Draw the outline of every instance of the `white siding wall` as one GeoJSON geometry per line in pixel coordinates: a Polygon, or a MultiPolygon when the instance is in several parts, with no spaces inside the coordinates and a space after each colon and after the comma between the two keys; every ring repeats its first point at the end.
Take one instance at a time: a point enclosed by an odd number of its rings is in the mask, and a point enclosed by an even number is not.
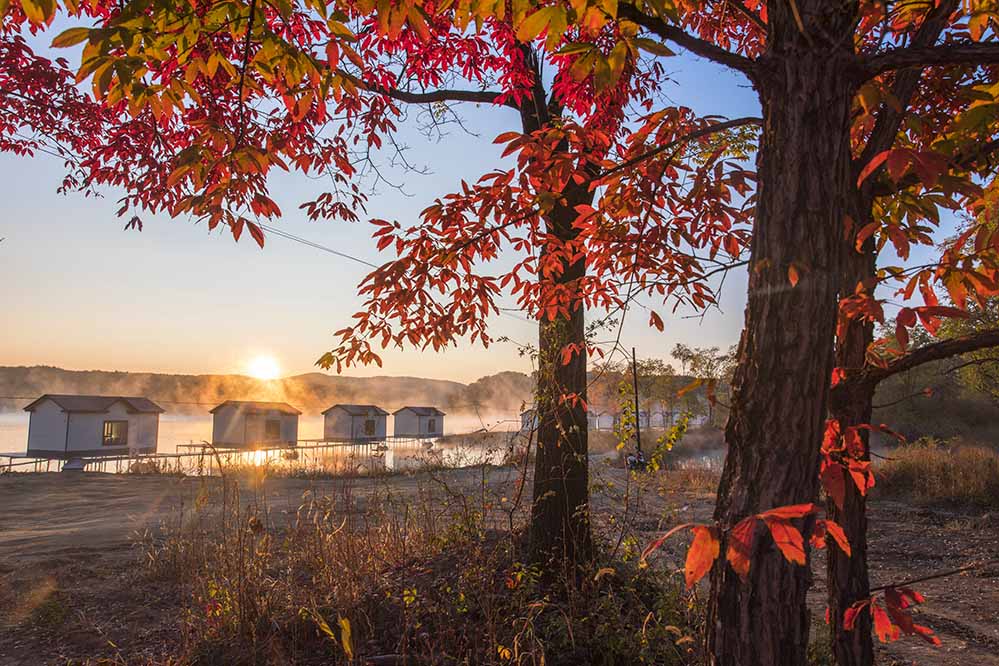
{"type": "Polygon", "coordinates": [[[407,410],[396,413],[394,416],[394,436],[415,436],[419,434],[419,421],[417,415],[407,410]]]}
{"type": "Polygon", "coordinates": [[[324,439],[363,439],[367,438],[380,439],[385,439],[387,435],[387,416],[375,414],[370,416],[362,415],[353,415],[340,408],[336,408],[327,412],[324,416],[324,439]],[[365,426],[368,419],[373,419],[375,423],[375,429],[373,434],[369,435],[366,430],[365,426]]]}
{"type": "Polygon", "coordinates": [[[281,432],[282,442],[294,444],[298,442],[298,415],[294,414],[283,414],[281,418],[282,423],[281,428],[281,432]]]}
{"type": "Polygon", "coordinates": [[[213,412],[213,435],[212,440],[214,445],[241,445],[243,442],[243,424],[242,419],[237,418],[237,412],[235,406],[227,405],[213,412]]]}
{"type": "Polygon", "coordinates": [[[29,452],[33,450],[46,451],[61,451],[65,448],[67,428],[67,414],[56,404],[50,400],[46,400],[41,403],[29,414],[29,427],[27,448],[29,452]]]}
{"type": "Polygon", "coordinates": [[[396,414],[394,420],[394,435],[399,436],[434,436],[442,434],[444,423],[444,416],[439,415],[435,416],[420,416],[408,410],[405,410],[396,414]],[[435,420],[435,428],[431,430],[428,425],[431,420],[435,420]]]}
{"type": "Polygon", "coordinates": [[[335,439],[349,439],[351,436],[351,416],[342,409],[336,408],[327,412],[324,416],[324,439],[332,440],[335,439]]]}
{"type": "Polygon", "coordinates": [[[244,407],[237,405],[228,405],[214,412],[213,425],[213,443],[222,446],[238,447],[262,444],[295,444],[298,438],[298,414],[284,414],[276,410],[264,413],[248,413],[244,407]],[[268,441],[265,436],[266,432],[266,421],[280,419],[280,439],[276,441],[268,441]]]}
{"type": "Polygon", "coordinates": [[[149,449],[156,450],[158,443],[158,432],[159,414],[148,414],[147,413],[134,415],[138,426],[136,437],[134,443],[130,442],[132,446],[142,449],[149,449]]]}

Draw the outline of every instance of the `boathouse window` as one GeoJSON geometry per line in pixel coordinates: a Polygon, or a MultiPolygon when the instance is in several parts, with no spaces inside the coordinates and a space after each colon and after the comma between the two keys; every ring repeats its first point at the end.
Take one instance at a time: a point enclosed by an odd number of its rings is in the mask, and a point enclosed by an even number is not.
{"type": "Polygon", "coordinates": [[[269,419],[265,421],[265,441],[279,441],[281,437],[281,423],[279,419],[269,419]]]}
{"type": "Polygon", "coordinates": [[[429,418],[427,424],[428,432],[433,433],[431,432],[436,432],[437,428],[436,423],[436,418],[429,418]]]}
{"type": "Polygon", "coordinates": [[[126,446],[128,441],[128,421],[122,420],[115,420],[113,421],[105,421],[103,427],[102,446],[126,446]]]}
{"type": "Polygon", "coordinates": [[[375,419],[366,419],[364,425],[364,431],[365,435],[370,436],[375,436],[375,419]]]}

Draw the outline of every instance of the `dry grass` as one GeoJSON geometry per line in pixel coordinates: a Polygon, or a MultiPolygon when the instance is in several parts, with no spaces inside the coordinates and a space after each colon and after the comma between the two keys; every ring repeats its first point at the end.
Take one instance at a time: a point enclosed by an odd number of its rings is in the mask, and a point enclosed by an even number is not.
{"type": "Polygon", "coordinates": [[[698,608],[676,575],[638,567],[634,559],[602,554],[581,577],[569,576],[543,582],[538,570],[524,565],[525,550],[520,528],[526,509],[518,501],[515,484],[489,485],[485,465],[477,482],[472,474],[424,473],[416,496],[402,497],[387,484],[362,496],[355,494],[352,479],[344,479],[334,494],[321,496],[308,492],[294,516],[272,516],[262,495],[259,502],[240,501],[239,485],[252,488],[261,479],[231,476],[205,483],[195,514],[178,518],[163,538],[146,539],[143,550],[149,576],[181,585],[190,601],[178,664],[347,664],[360,657],[378,664],[681,664],[695,660],[698,608]]]}
{"type": "Polygon", "coordinates": [[[963,444],[956,441],[942,442],[928,437],[892,450],[888,457],[879,467],[876,486],[881,493],[903,495],[917,502],[957,504],[984,507],[999,507],[999,454],[995,450],[981,446],[963,444]]]}

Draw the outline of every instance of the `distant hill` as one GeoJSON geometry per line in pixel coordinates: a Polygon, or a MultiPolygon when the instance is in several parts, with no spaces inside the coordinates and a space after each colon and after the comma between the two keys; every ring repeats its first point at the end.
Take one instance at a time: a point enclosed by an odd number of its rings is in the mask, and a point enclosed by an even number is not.
{"type": "Polygon", "coordinates": [[[413,377],[349,377],[311,373],[270,381],[239,375],[187,375],[102,371],[75,371],[46,366],[16,367],[0,367],[0,411],[20,410],[33,399],[45,393],[65,393],[144,396],[158,402],[170,413],[204,414],[212,407],[228,399],[245,399],[285,401],[308,414],[318,414],[334,403],[373,403],[390,410],[406,405],[433,405],[450,412],[495,411],[515,411],[531,399],[533,379],[523,373],[505,372],[481,378],[469,385],[457,382],[413,377]]]}

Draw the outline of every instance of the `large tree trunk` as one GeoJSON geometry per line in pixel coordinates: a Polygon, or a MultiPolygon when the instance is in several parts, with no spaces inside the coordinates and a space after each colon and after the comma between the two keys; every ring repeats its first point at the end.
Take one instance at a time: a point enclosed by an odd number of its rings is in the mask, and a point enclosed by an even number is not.
{"type": "MultiPolygon", "coordinates": [[[[754,82],[761,97],[764,125],[758,157],[759,189],[749,271],[749,294],[726,434],[728,449],[714,518],[728,529],[745,517],[774,507],[815,501],[818,493],[818,473],[833,355],[839,286],[839,259],[848,205],[841,194],[851,187],[850,112],[855,86],[850,74],[855,57],[851,35],[857,10],[856,2],[831,3],[826,0],[796,0],[802,23],[800,29],[789,3],[769,4],[770,48],[758,61],[759,69],[754,82]],[[791,275],[800,277],[795,287],[791,275]]],[[[762,526],[757,526],[751,553],[751,570],[743,582],[722,556],[712,571],[707,636],[710,663],[728,666],[798,665],[805,664],[811,617],[804,600],[811,581],[810,567],[787,562],[762,526]]],[[[807,535],[811,520],[800,526],[807,535]]]]}
{"type": "MultiPolygon", "coordinates": [[[[530,534],[531,561],[545,565],[549,573],[564,572],[574,579],[576,572],[593,556],[588,508],[588,450],[586,410],[586,354],[584,350],[584,311],[581,301],[577,298],[568,318],[559,316],[552,320],[542,319],[539,325],[540,344],[539,348],[537,412],[539,420],[530,534]],[[572,356],[568,363],[562,363],[562,348],[574,343],[580,351],[572,356]]],[[[585,275],[585,262],[579,261],[565,267],[557,282],[572,285],[585,275]]],[[[574,210],[561,212],[553,228],[564,233],[575,216],[574,210]]]]}

